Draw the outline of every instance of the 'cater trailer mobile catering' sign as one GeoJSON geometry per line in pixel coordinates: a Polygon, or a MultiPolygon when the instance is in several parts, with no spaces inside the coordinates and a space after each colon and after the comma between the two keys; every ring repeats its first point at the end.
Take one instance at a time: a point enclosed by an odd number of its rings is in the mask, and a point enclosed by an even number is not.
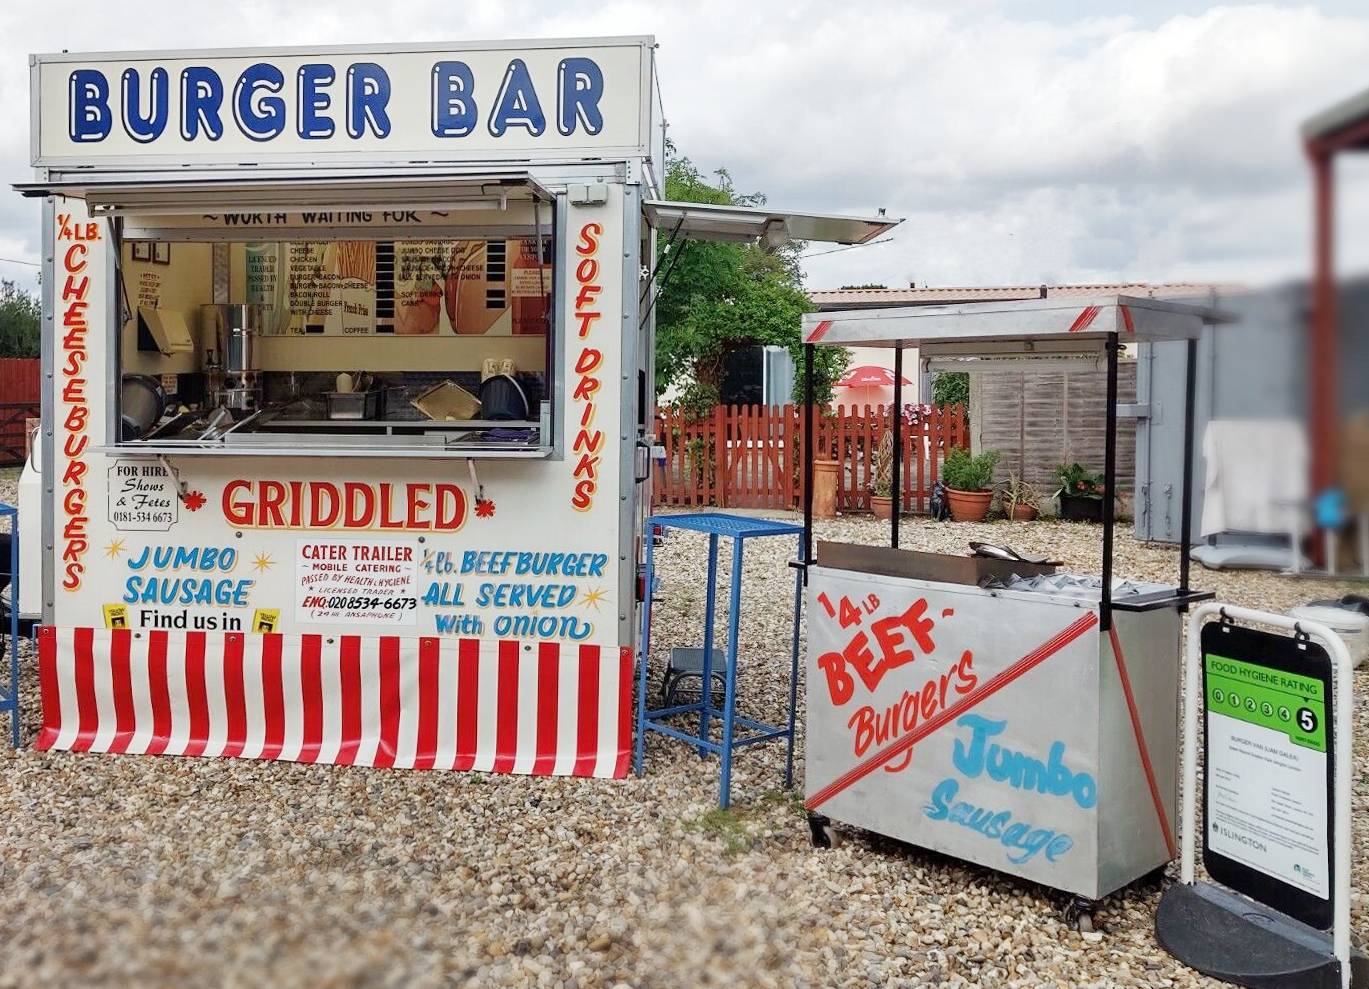
{"type": "Polygon", "coordinates": [[[646,152],[651,41],[633,38],[582,44],[527,42],[456,50],[424,48],[308,52],[296,49],[237,54],[170,52],[111,55],[51,55],[32,58],[33,86],[38,102],[35,166],[79,158],[86,162],[155,155],[249,162],[279,157],[360,152],[382,156],[469,160],[603,150],[646,152]]]}

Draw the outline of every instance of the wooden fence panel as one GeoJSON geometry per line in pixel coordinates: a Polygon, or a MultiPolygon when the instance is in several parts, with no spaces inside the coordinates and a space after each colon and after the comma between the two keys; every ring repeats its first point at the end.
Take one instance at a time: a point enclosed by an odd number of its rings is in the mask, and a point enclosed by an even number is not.
{"type": "MultiPolygon", "coordinates": [[[[659,442],[665,453],[664,464],[656,465],[653,489],[657,506],[796,509],[803,504],[803,471],[800,457],[806,423],[803,406],[721,406],[702,419],[689,419],[682,410],[665,406],[658,412],[659,442]]],[[[869,511],[869,493],[874,481],[874,460],[883,434],[894,426],[891,406],[823,408],[817,412],[814,442],[817,459],[838,459],[838,509],[844,512],[869,511]]],[[[908,512],[926,512],[941,462],[950,449],[969,443],[964,409],[958,405],[937,408],[909,407],[903,421],[901,503],[908,512]]]]}

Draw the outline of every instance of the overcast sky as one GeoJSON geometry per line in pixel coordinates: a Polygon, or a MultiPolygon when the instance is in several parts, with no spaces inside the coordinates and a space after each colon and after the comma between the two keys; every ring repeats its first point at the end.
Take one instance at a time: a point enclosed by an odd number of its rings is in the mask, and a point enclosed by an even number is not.
{"type": "MultiPolygon", "coordinates": [[[[33,4],[9,3],[0,12],[0,159],[7,182],[29,178],[27,53],[46,51],[450,41],[495,38],[654,34],[659,44],[659,70],[671,137],[704,171],[727,166],[740,190],[764,192],[774,206],[856,212],[882,207],[908,220],[888,243],[831,253],[814,244],[806,265],[810,288],[857,282],[950,285],[1137,280],[1271,281],[1306,273],[1310,263],[1309,176],[1297,136],[1299,122],[1327,105],[1369,87],[1369,2],[1332,0],[1313,4],[1208,4],[1175,0],[944,0],[936,3],[733,0],[683,3],[499,0],[226,2],[62,0],[59,16],[35,17],[33,4]]],[[[1369,160],[1345,163],[1340,238],[1343,270],[1369,270],[1369,224],[1369,160]]],[[[0,194],[0,258],[37,261],[38,208],[16,196],[0,194]]],[[[32,287],[36,270],[6,261],[0,273],[32,287]]]]}

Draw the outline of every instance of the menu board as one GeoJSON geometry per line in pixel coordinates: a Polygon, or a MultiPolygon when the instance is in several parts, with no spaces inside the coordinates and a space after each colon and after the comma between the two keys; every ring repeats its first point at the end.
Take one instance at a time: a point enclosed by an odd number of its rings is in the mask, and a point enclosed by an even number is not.
{"type": "Polygon", "coordinates": [[[406,335],[543,335],[546,331],[552,284],[549,238],[375,241],[302,241],[246,245],[245,273],[247,302],[273,306],[277,333],[339,335],[391,334],[406,335]]]}

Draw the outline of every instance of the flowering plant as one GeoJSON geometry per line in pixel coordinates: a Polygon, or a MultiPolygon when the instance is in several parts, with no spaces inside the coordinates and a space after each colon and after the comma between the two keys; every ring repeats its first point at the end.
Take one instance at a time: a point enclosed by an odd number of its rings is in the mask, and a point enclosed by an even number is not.
{"type": "Polygon", "coordinates": [[[1060,486],[1054,497],[1070,497],[1100,500],[1106,495],[1106,487],[1102,476],[1087,469],[1077,462],[1057,465],[1055,473],[1060,486]]]}

